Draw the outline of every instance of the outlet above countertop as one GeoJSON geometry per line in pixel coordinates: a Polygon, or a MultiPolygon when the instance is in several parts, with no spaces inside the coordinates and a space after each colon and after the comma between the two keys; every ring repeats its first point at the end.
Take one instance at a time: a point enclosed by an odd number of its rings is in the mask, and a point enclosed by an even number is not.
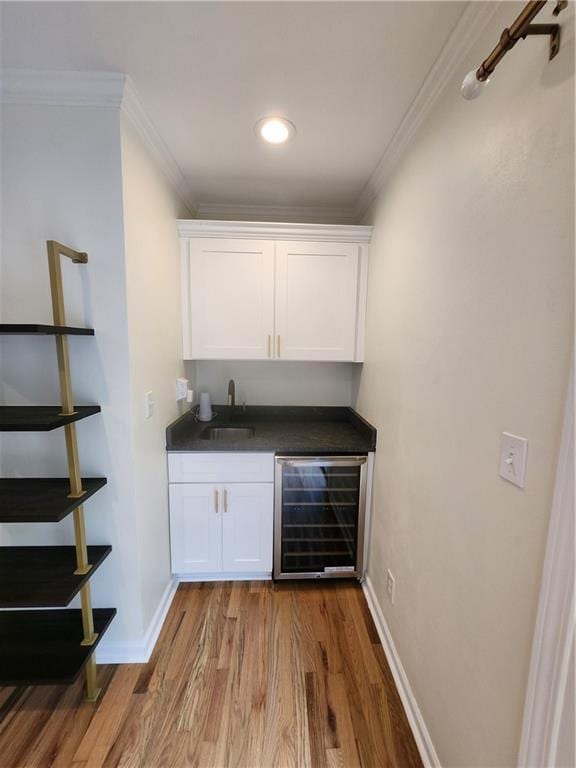
{"type": "Polygon", "coordinates": [[[235,451],[289,453],[308,455],[333,454],[361,454],[374,451],[376,446],[376,429],[350,407],[282,406],[249,406],[245,415],[238,406],[232,414],[230,406],[214,406],[216,416],[209,423],[197,421],[193,413],[189,412],[170,424],[166,430],[166,448],[168,452],[226,452],[235,451]],[[251,428],[255,431],[252,436],[239,438],[234,435],[219,439],[209,439],[209,430],[222,427],[251,428]]]}

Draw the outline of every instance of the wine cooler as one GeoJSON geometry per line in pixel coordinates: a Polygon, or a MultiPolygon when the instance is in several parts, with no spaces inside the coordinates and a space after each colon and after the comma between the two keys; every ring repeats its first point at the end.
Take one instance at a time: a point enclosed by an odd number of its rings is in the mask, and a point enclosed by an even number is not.
{"type": "Polygon", "coordinates": [[[278,456],[276,460],[275,495],[274,579],[361,577],[363,570],[367,456],[291,457],[278,456]]]}

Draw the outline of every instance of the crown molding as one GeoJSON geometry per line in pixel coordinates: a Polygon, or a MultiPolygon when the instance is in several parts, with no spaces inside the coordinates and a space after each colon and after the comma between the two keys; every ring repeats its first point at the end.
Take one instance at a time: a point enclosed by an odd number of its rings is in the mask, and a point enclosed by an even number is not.
{"type": "Polygon", "coordinates": [[[197,211],[198,217],[204,219],[230,220],[234,221],[279,222],[338,224],[356,224],[355,208],[314,206],[269,206],[199,203],[197,211]]]}
{"type": "Polygon", "coordinates": [[[130,77],[121,73],[109,72],[48,71],[6,69],[1,72],[1,99],[3,103],[26,105],[39,105],[59,107],[95,107],[114,108],[120,110],[130,122],[188,211],[193,215],[196,209],[193,196],[180,169],[145,110],[130,77]]]}
{"type": "Polygon", "coordinates": [[[170,152],[158,131],[146,113],[134,84],[129,76],[125,76],[125,84],[121,108],[123,113],[131,123],[165,175],[175,191],[185,205],[189,213],[194,216],[197,212],[197,207],[191,190],[176,161],[170,152]]]}
{"type": "Polygon", "coordinates": [[[372,226],[332,224],[284,223],[229,221],[191,219],[177,221],[177,227],[179,235],[185,237],[199,237],[220,238],[224,237],[250,239],[287,240],[320,240],[330,242],[341,242],[370,243],[372,232],[372,226]]]}
{"type": "Polygon", "coordinates": [[[418,130],[450,80],[501,4],[501,0],[495,0],[488,2],[469,2],[452,31],[445,45],[433,65],[413,101],[358,198],[355,211],[357,221],[361,221],[389,179],[393,170],[413,140],[418,130]]]}

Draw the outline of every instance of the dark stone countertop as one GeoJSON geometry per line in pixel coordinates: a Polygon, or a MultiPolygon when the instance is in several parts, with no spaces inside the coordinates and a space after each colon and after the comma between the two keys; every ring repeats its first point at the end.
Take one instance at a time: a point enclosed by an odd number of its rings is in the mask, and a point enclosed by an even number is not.
{"type": "Polygon", "coordinates": [[[273,452],[279,454],[317,455],[328,454],[363,454],[374,450],[376,445],[376,429],[349,407],[267,406],[249,406],[245,415],[238,406],[232,415],[230,406],[213,406],[216,416],[209,423],[197,421],[190,411],[166,427],[166,447],[168,452],[273,452]],[[205,428],[217,426],[249,426],[255,429],[254,437],[238,440],[213,440],[202,438],[205,428]]]}

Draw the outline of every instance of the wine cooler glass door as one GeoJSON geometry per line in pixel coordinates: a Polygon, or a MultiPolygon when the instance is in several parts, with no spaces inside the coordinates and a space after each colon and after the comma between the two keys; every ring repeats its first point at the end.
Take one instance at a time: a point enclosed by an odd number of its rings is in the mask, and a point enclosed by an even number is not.
{"type": "Polygon", "coordinates": [[[274,578],[328,577],[360,576],[362,571],[366,457],[324,458],[309,459],[278,457],[276,478],[275,555],[274,578]]]}

